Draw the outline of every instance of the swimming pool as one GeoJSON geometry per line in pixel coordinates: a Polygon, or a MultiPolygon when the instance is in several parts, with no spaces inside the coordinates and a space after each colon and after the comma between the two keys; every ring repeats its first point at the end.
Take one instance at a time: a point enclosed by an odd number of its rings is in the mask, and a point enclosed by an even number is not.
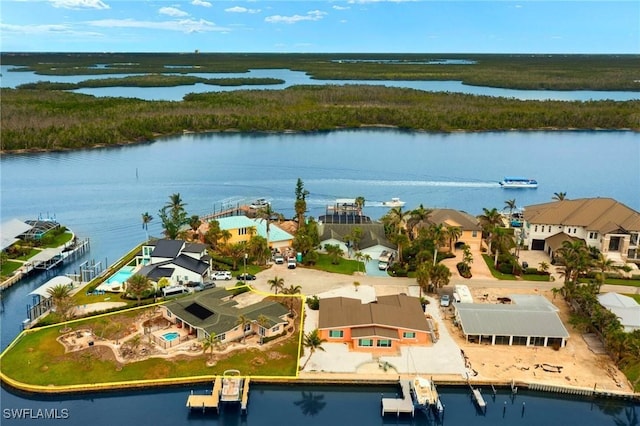
{"type": "Polygon", "coordinates": [[[134,266],[124,266],[108,279],[105,282],[109,284],[116,284],[114,283],[120,284],[125,283],[133,274],[134,266]]]}
{"type": "Polygon", "coordinates": [[[177,332],[170,332],[162,335],[163,339],[169,342],[170,342],[178,338],[179,337],[179,333],[177,332]]]}

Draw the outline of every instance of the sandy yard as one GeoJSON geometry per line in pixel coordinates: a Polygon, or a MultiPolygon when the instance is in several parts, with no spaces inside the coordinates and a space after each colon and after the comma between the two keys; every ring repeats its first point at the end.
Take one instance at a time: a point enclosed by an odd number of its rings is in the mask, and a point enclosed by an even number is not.
{"type": "MultiPolygon", "coordinates": [[[[497,297],[507,297],[511,294],[541,294],[559,308],[559,315],[570,335],[566,347],[555,350],[551,348],[478,344],[466,342],[459,328],[453,325],[453,307],[446,310],[439,308],[443,322],[451,337],[467,357],[471,371],[477,372],[475,379],[479,380],[507,382],[511,380],[587,388],[614,391],[633,391],[626,378],[616,367],[607,355],[593,352],[582,337],[569,323],[569,310],[565,302],[558,296],[555,300],[550,289],[559,283],[544,283],[513,281],[500,281],[492,277],[487,267],[478,254],[472,268],[474,276],[468,281],[459,277],[455,268],[456,258],[446,261],[452,270],[452,281],[443,291],[450,292],[455,284],[467,284],[477,303],[497,303],[497,297]],[[561,372],[548,372],[539,367],[542,363],[562,367],[561,372]],[[485,294],[490,296],[482,301],[485,294]]],[[[404,293],[410,294],[409,288],[416,284],[414,279],[402,278],[340,275],[300,268],[289,270],[284,265],[276,265],[260,274],[252,285],[258,289],[266,292],[270,291],[267,281],[275,276],[284,278],[286,288],[292,284],[301,286],[303,294],[309,296],[341,288],[349,288],[356,295],[353,281],[358,281],[363,286],[373,286],[377,295],[404,293]]],[[[537,266],[538,259],[532,258],[529,264],[537,266]]]]}
{"type": "Polygon", "coordinates": [[[494,288],[471,288],[475,301],[481,301],[484,294],[491,294],[486,303],[496,303],[496,298],[515,294],[541,294],[551,301],[560,309],[559,314],[570,335],[566,347],[555,350],[550,347],[533,347],[493,345],[466,342],[461,330],[453,324],[453,307],[442,312],[449,332],[468,358],[472,369],[478,373],[475,378],[481,380],[520,381],[579,387],[613,391],[633,391],[623,373],[618,370],[608,355],[594,353],[580,334],[569,323],[569,307],[559,296],[554,300],[551,290],[541,290],[494,288]],[[562,367],[561,372],[548,372],[539,367],[542,363],[562,367]]]}

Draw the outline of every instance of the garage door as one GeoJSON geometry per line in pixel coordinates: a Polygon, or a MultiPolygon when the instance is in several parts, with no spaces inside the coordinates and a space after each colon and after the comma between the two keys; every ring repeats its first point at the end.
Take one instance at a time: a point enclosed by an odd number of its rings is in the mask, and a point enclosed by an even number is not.
{"type": "Polygon", "coordinates": [[[545,242],[545,240],[535,239],[533,239],[532,242],[531,246],[531,250],[535,250],[542,251],[544,250],[545,242]]]}

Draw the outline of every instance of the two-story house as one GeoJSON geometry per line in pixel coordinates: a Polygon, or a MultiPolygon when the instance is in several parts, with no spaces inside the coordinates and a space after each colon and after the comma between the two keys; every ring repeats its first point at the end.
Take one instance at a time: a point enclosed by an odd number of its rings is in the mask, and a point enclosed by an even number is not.
{"type": "Polygon", "coordinates": [[[588,247],[595,247],[612,260],[623,263],[629,262],[640,263],[639,241],[640,237],[640,213],[611,198],[584,198],[573,200],[565,200],[527,206],[524,209],[523,241],[526,248],[533,250],[543,250],[552,258],[556,250],[561,247],[563,241],[575,239],[582,239],[588,247]]]}

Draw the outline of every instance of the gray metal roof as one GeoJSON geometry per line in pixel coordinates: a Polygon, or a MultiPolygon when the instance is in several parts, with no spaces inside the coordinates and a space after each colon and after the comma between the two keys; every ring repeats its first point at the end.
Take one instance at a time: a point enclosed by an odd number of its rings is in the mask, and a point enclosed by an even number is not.
{"type": "Polygon", "coordinates": [[[519,336],[569,338],[569,334],[555,311],[548,307],[532,305],[521,305],[513,304],[509,305],[497,304],[475,304],[461,303],[455,305],[462,328],[465,335],[478,335],[519,336]]]}

